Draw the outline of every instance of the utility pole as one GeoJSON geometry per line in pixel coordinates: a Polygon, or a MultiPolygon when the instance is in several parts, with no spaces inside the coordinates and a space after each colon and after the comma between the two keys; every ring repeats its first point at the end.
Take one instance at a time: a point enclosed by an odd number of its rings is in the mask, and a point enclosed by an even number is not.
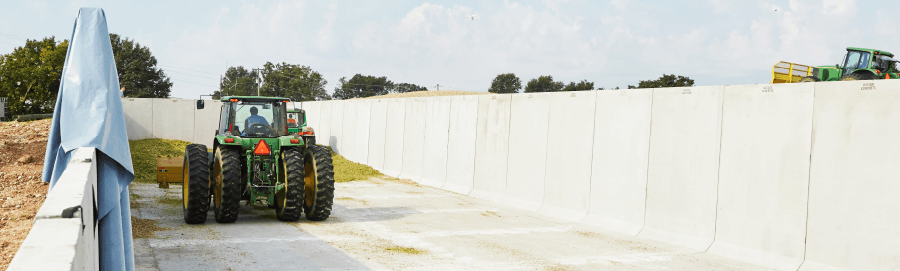
{"type": "Polygon", "coordinates": [[[440,89],[440,84],[437,84],[436,86],[436,90],[439,91],[440,89]]]}
{"type": "Polygon", "coordinates": [[[256,68],[252,70],[257,73],[257,96],[260,96],[260,88],[262,83],[263,83],[261,75],[261,72],[263,69],[256,68]]]}

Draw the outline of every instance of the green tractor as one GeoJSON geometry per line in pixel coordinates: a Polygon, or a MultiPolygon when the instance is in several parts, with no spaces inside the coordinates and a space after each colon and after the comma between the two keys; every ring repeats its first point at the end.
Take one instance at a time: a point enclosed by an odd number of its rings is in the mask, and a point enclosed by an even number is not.
{"type": "Polygon", "coordinates": [[[295,134],[300,136],[309,145],[316,145],[315,140],[314,129],[308,126],[306,119],[306,114],[305,110],[301,109],[293,109],[289,108],[287,111],[287,129],[289,134],[293,135],[295,134]]]}
{"type": "MultiPolygon", "coordinates": [[[[314,136],[311,129],[309,134],[289,133],[287,112],[293,109],[293,103],[286,98],[247,96],[228,96],[221,99],[223,103],[220,113],[220,120],[212,146],[213,154],[209,155],[206,144],[191,144],[186,147],[183,168],[183,209],[185,223],[196,224],[206,222],[208,209],[213,207],[216,221],[220,223],[230,223],[237,220],[239,209],[239,202],[245,199],[248,206],[262,201],[275,210],[277,218],[283,221],[297,221],[304,212],[308,220],[319,221],[327,219],[331,215],[334,193],[334,173],[330,151],[325,147],[314,144],[314,136]]],[[[203,104],[198,102],[198,110],[203,104]]]]}
{"type": "Polygon", "coordinates": [[[871,49],[848,47],[842,65],[826,66],[813,67],[810,75],[798,80],[802,82],[837,81],[885,79],[896,79],[900,78],[897,68],[895,64],[899,60],[893,59],[894,54],[884,51],[871,49]]]}

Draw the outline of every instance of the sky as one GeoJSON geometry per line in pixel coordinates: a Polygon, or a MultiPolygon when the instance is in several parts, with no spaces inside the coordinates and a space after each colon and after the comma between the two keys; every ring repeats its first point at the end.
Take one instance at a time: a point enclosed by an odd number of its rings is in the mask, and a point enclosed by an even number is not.
{"type": "Polygon", "coordinates": [[[69,39],[79,7],[99,7],[105,10],[109,30],[148,47],[173,82],[171,97],[196,99],[217,90],[219,79],[228,66],[260,67],[267,62],[305,65],[324,75],[331,93],[341,78],[357,74],[383,76],[391,80],[444,90],[487,91],[495,75],[514,72],[524,82],[545,74],[564,82],[587,80],[602,88],[626,87],[667,74],[687,76],[700,86],[759,84],[770,82],[772,65],[780,61],[812,65],[831,65],[840,63],[847,47],[875,48],[900,54],[900,17],[896,16],[900,2],[839,0],[743,1],[709,0],[684,1],[584,0],[505,1],[284,1],[130,1],[17,1],[5,0],[0,10],[0,54],[7,54],[27,40],[55,36],[58,40],[69,39]]]}

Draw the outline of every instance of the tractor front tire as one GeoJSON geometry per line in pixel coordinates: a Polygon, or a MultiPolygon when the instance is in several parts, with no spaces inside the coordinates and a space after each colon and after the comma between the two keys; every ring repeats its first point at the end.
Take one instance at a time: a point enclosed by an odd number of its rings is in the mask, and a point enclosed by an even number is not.
{"type": "Polygon", "coordinates": [[[236,150],[221,146],[216,149],[214,168],[214,179],[212,183],[214,186],[214,208],[216,221],[220,223],[231,223],[236,221],[239,209],[241,172],[240,155],[236,150]]]}
{"type": "Polygon", "coordinates": [[[183,165],[183,182],[182,186],[183,198],[183,213],[185,222],[189,224],[198,224],[205,223],[209,206],[209,194],[210,172],[208,167],[209,161],[206,146],[201,144],[191,144],[186,146],[183,165]]]}
{"type": "Polygon", "coordinates": [[[303,212],[302,205],[304,201],[304,161],[300,151],[295,148],[284,148],[282,154],[282,178],[284,181],[284,190],[275,194],[275,205],[277,218],[282,221],[289,221],[287,222],[297,221],[301,216],[303,212]]]}
{"type": "Polygon", "coordinates": [[[807,76],[799,80],[799,82],[819,82],[820,80],[819,78],[811,76],[807,76]]]}
{"type": "Polygon", "coordinates": [[[307,219],[314,221],[321,221],[327,219],[330,215],[332,209],[334,194],[334,171],[331,154],[329,150],[323,146],[317,145],[308,145],[305,150],[303,159],[304,163],[304,195],[303,208],[306,215],[307,219]]]}
{"type": "Polygon", "coordinates": [[[847,81],[866,80],[870,80],[874,79],[874,75],[871,74],[867,72],[857,72],[859,73],[855,73],[841,77],[839,81],[847,81]]]}

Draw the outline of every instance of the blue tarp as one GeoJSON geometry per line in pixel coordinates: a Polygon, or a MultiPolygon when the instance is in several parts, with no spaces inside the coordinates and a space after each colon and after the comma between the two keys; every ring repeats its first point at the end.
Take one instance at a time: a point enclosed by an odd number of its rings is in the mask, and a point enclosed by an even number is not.
{"type": "Polygon", "coordinates": [[[97,217],[99,245],[100,270],[134,270],[134,263],[128,186],[134,178],[134,173],[127,136],[116,69],[104,11],[99,8],[81,8],[78,14],[68,48],[48,141],[42,179],[50,184],[51,190],[65,169],[75,149],[82,147],[93,147],[97,149],[97,217]]]}

